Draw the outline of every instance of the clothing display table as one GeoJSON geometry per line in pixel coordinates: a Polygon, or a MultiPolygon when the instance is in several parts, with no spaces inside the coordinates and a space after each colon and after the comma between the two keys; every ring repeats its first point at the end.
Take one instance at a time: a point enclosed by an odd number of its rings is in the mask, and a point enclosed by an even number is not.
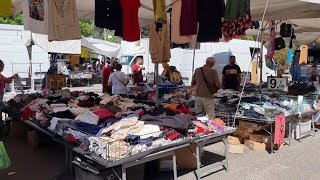
{"type": "Polygon", "coordinates": [[[43,128],[30,120],[26,120],[25,123],[29,125],[29,126],[33,128],[37,131],[46,135],[54,141],[64,146],[65,148],[65,172],[62,173],[58,176],[62,176],[66,175],[68,176],[73,174],[73,165],[72,167],[73,152],[72,150],[74,147],[75,146],[67,142],[59,136],[56,135],[56,134],[49,130],[43,128]]]}
{"type": "Polygon", "coordinates": [[[228,171],[229,145],[228,140],[228,136],[236,130],[235,128],[230,128],[230,129],[222,133],[209,135],[207,136],[201,137],[197,139],[194,139],[193,142],[197,145],[196,150],[197,167],[196,174],[197,179],[200,179],[202,173],[205,173],[213,169],[218,167],[223,166],[228,173],[228,171]],[[224,157],[225,159],[219,162],[209,165],[210,166],[201,167],[201,159],[200,150],[208,145],[209,145],[220,142],[222,141],[223,142],[225,146],[224,157]]]}
{"type": "Polygon", "coordinates": [[[89,73],[70,73],[69,76],[70,87],[73,87],[74,85],[81,86],[90,86],[90,82],[93,77],[93,74],[89,73]]]}

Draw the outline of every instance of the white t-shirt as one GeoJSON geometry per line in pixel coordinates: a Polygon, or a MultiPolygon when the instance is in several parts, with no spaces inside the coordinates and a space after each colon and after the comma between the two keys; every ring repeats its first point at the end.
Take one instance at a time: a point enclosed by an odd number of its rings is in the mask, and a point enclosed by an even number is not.
{"type": "Polygon", "coordinates": [[[128,78],[126,74],[123,72],[117,71],[113,73],[112,73],[109,78],[109,83],[113,84],[112,85],[112,94],[118,95],[122,94],[126,94],[126,86],[122,83],[124,83],[128,82],[128,78]]]}

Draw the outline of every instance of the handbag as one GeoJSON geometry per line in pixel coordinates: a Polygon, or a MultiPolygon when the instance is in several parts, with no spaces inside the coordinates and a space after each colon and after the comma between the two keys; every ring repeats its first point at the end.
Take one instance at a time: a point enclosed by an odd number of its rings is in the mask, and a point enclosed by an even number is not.
{"type": "Polygon", "coordinates": [[[280,50],[284,48],[285,48],[286,45],[284,39],[281,37],[279,37],[275,39],[275,50],[280,50]]]}
{"type": "Polygon", "coordinates": [[[116,74],[113,73],[116,79],[123,85],[124,85],[126,91],[126,95],[127,93],[126,85],[129,83],[125,84],[124,82],[120,81],[116,75],[116,74]]]}
{"type": "Polygon", "coordinates": [[[207,80],[204,75],[203,68],[201,67],[202,76],[210,93],[213,94],[215,94],[218,90],[214,87],[209,85],[208,81],[207,80]]]}
{"type": "Polygon", "coordinates": [[[10,168],[11,162],[7,153],[5,149],[4,145],[2,141],[0,141],[0,170],[3,169],[7,169],[9,166],[10,168]]]}

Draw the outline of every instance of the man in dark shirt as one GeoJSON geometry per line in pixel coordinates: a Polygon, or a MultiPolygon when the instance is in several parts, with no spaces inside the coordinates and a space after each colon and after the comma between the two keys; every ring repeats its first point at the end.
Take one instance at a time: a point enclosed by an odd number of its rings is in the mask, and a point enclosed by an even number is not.
{"type": "Polygon", "coordinates": [[[230,56],[229,63],[229,64],[225,66],[222,73],[223,75],[222,79],[222,83],[223,89],[232,89],[238,91],[240,90],[241,76],[241,71],[239,66],[235,64],[236,62],[236,57],[234,56],[230,56]]]}

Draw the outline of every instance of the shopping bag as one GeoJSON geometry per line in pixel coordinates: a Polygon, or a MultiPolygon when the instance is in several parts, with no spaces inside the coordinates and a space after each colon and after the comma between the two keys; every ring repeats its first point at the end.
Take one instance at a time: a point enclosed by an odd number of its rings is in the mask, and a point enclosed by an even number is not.
{"type": "Polygon", "coordinates": [[[4,145],[2,141],[0,141],[0,170],[3,169],[4,169],[8,168],[11,164],[11,162],[7,153],[5,149],[4,145]]]}

